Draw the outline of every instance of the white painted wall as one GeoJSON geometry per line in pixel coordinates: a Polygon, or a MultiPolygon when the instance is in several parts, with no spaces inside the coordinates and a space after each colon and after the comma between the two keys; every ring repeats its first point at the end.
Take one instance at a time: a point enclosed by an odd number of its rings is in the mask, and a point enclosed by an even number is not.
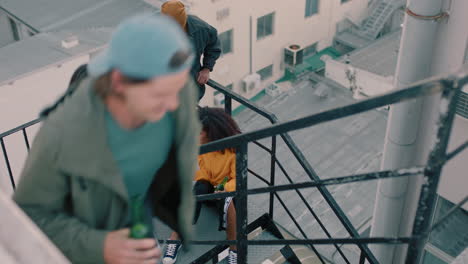
{"type": "MultiPolygon", "coordinates": [[[[273,76],[263,82],[261,88],[244,95],[249,98],[255,95],[268,85],[283,76],[284,70],[282,63],[283,57],[283,49],[290,44],[298,44],[304,47],[318,42],[318,50],[330,46],[334,37],[337,23],[347,17],[355,21],[361,21],[367,11],[367,0],[353,0],[341,5],[341,0],[320,0],[318,14],[305,18],[305,0],[219,0],[217,1],[192,1],[190,12],[198,16],[217,28],[219,34],[233,28],[233,53],[227,54],[220,58],[211,77],[215,80],[224,85],[234,84],[234,91],[239,92],[242,78],[249,74],[250,62],[249,52],[250,30],[249,21],[252,16],[252,72],[254,73],[267,66],[273,64],[273,76]],[[257,18],[275,12],[274,31],[273,35],[257,41],[257,18]],[[216,17],[217,11],[227,7],[231,10],[228,18],[218,21],[216,17]]],[[[201,103],[208,105],[213,105],[213,92],[210,88],[201,103]]]]}
{"type": "MultiPolygon", "coordinates": [[[[393,76],[384,77],[355,67],[354,68],[356,75],[356,82],[357,86],[361,88],[363,93],[370,97],[378,95],[383,93],[388,92],[393,89],[393,76]]],[[[328,60],[326,63],[325,72],[325,76],[333,80],[346,87],[350,88],[350,82],[346,76],[346,72],[349,66],[342,62],[333,60],[328,60]]]]}
{"type": "MultiPolygon", "coordinates": [[[[78,66],[89,61],[89,55],[85,54],[71,59],[60,64],[52,65],[18,79],[12,83],[8,83],[0,84],[0,90],[3,94],[0,97],[0,133],[2,133],[37,118],[40,111],[45,107],[52,103],[65,92],[72,74],[78,66]]],[[[22,133],[17,133],[4,139],[14,176],[18,177],[26,157],[27,153],[22,133]]],[[[12,192],[11,186],[6,165],[2,155],[0,155],[0,190],[8,193],[12,192]]],[[[38,124],[27,131],[31,143],[38,128],[38,124]]]]}
{"type": "Polygon", "coordinates": [[[0,11],[0,48],[9,44],[15,42],[12,32],[9,20],[8,21],[8,17],[4,12],[0,11]]]}
{"type": "Polygon", "coordinates": [[[0,263],[4,264],[23,263],[39,263],[62,264],[67,264],[71,263],[63,254],[15,203],[3,193],[0,192],[0,212],[2,212],[2,224],[0,227],[0,263]]]}

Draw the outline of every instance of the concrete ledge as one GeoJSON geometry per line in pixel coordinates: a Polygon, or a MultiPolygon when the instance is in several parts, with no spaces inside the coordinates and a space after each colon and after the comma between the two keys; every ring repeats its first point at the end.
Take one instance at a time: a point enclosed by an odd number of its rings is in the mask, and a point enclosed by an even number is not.
{"type": "Polygon", "coordinates": [[[11,199],[0,191],[0,210],[1,214],[0,235],[0,263],[5,264],[13,263],[18,264],[40,263],[57,264],[63,264],[70,263],[55,246],[11,199]]]}

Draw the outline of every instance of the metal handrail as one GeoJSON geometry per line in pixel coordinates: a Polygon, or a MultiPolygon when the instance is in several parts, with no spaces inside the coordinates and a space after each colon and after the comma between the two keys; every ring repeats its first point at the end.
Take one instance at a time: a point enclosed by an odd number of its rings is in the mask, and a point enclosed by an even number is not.
{"type": "MultiPolygon", "coordinates": [[[[202,145],[200,149],[200,154],[216,151],[237,146],[238,145],[278,135],[282,135],[292,131],[314,126],[318,124],[336,120],[342,118],[357,114],[388,105],[410,100],[422,96],[431,95],[442,91],[444,80],[440,80],[433,83],[425,83],[417,85],[404,89],[391,92],[355,103],[310,115],[290,121],[275,123],[271,126],[225,138],[202,145]]],[[[458,81],[464,84],[468,83],[468,76],[458,81]]],[[[234,93],[231,94],[235,95],[240,96],[234,93]]],[[[237,97],[231,97],[234,99],[237,97]]]]}
{"type": "Polygon", "coordinates": [[[23,130],[33,125],[40,123],[42,120],[43,119],[39,118],[37,119],[36,119],[26,123],[14,128],[9,130],[2,133],[0,133],[0,138],[4,138],[15,133],[23,130]]]}

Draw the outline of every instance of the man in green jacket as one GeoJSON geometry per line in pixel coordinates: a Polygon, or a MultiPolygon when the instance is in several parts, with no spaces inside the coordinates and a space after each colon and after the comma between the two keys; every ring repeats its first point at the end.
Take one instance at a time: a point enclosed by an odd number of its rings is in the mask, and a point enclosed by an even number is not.
{"type": "Polygon", "coordinates": [[[144,15],[127,19],[116,29],[106,51],[89,63],[88,70],[90,77],[81,81],[73,94],[48,115],[36,137],[22,173],[14,198],[17,203],[73,263],[156,263],[162,254],[153,237],[138,240],[129,238],[130,210],[131,197],[145,197],[151,213],[181,234],[185,240],[190,239],[191,222],[193,209],[192,180],[196,167],[196,159],[198,152],[198,138],[200,129],[196,112],[196,87],[189,78],[190,67],[193,62],[191,46],[185,35],[175,22],[161,15],[155,16],[144,15]]]}

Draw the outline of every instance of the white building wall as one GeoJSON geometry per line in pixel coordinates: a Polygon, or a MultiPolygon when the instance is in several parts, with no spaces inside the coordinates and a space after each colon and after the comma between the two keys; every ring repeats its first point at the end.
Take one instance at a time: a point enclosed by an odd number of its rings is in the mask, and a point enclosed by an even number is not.
{"type": "MultiPolygon", "coordinates": [[[[41,110],[52,103],[65,92],[68,86],[71,76],[78,66],[89,61],[89,55],[86,54],[69,60],[63,63],[49,66],[20,78],[11,83],[6,83],[0,84],[0,91],[2,91],[2,96],[0,96],[0,134],[39,117],[37,116],[41,110]]],[[[23,165],[27,153],[22,132],[7,137],[4,139],[8,155],[11,163],[13,174],[18,178],[23,165]]],[[[0,191],[4,191],[8,193],[12,192],[6,164],[3,159],[3,154],[0,163],[0,191]]],[[[35,126],[27,130],[29,141],[31,144],[39,125],[35,126]]]]}
{"type": "MultiPolygon", "coordinates": [[[[224,85],[233,84],[234,90],[239,93],[242,79],[250,73],[250,16],[252,20],[252,72],[254,73],[267,66],[273,64],[273,76],[263,82],[259,89],[243,95],[249,98],[257,94],[267,85],[282,77],[284,72],[283,61],[283,49],[290,44],[298,44],[305,47],[318,42],[318,50],[331,46],[336,29],[336,24],[346,17],[358,22],[362,20],[367,11],[368,0],[353,0],[341,5],[341,0],[319,0],[319,13],[309,17],[305,17],[306,0],[293,0],[289,1],[279,0],[219,0],[217,1],[192,1],[190,12],[198,16],[217,28],[219,34],[233,28],[233,52],[220,57],[211,78],[224,85]],[[275,12],[273,35],[257,40],[257,18],[275,12]],[[228,18],[217,21],[216,12],[224,8],[229,8],[230,14],[228,18]]],[[[213,92],[210,88],[201,103],[211,105],[213,101],[213,92]]]]}
{"type": "MultiPolygon", "coordinates": [[[[372,97],[383,93],[388,92],[393,89],[393,76],[385,77],[354,67],[356,81],[356,85],[360,88],[365,95],[372,97]]],[[[339,61],[331,60],[326,61],[325,76],[348,88],[350,87],[350,82],[346,75],[349,65],[339,61]]]]}

